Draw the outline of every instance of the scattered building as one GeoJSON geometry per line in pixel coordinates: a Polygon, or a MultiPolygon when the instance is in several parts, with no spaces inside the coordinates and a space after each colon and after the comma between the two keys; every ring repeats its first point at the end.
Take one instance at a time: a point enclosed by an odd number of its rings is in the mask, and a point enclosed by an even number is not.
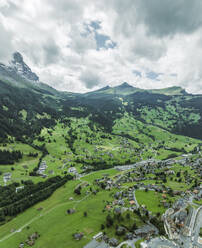
{"type": "Polygon", "coordinates": [[[12,174],[10,173],[4,173],[3,176],[3,180],[5,184],[9,181],[11,180],[11,178],[12,174]]]}

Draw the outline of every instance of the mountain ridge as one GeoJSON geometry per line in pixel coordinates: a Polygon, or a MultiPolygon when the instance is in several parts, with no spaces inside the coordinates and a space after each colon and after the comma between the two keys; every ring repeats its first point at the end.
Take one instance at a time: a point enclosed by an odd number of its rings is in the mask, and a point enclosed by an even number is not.
{"type": "MultiPolygon", "coordinates": [[[[88,116],[92,126],[96,123],[100,125],[107,132],[111,132],[115,121],[127,113],[143,123],[160,127],[170,132],[196,138],[202,139],[202,95],[196,95],[188,94],[183,88],[176,86],[163,89],[151,90],[140,89],[132,86],[125,82],[120,85],[113,87],[107,86],[96,91],[85,93],[80,93],[62,92],[55,89],[46,84],[29,80],[16,71],[10,71],[1,64],[0,67],[0,84],[1,88],[0,95],[0,115],[1,119],[0,124],[0,129],[2,137],[14,136],[19,138],[28,137],[30,133],[39,133],[42,127],[55,124],[57,121],[71,117],[79,118],[88,116]],[[27,111],[27,118],[22,121],[21,112],[27,111]],[[40,118],[37,116],[45,116],[40,118]]],[[[17,61],[22,62],[22,58],[17,56],[17,61]]]]}
{"type": "MultiPolygon", "coordinates": [[[[10,79],[14,79],[14,81],[18,81],[19,83],[24,80],[29,82],[32,83],[40,83],[39,78],[24,61],[23,57],[19,52],[15,52],[11,61],[9,62],[10,66],[6,66],[5,64],[1,63],[0,64],[0,77],[4,77],[3,79],[7,78],[10,79]]],[[[185,89],[179,86],[173,86],[165,88],[155,89],[142,89],[131,85],[126,82],[123,82],[122,84],[114,86],[113,87],[108,85],[102,88],[92,91],[84,93],[72,93],[73,94],[94,95],[92,94],[101,93],[119,95],[127,95],[132,94],[136,92],[148,92],[160,94],[171,95],[188,95],[188,94],[185,89]]],[[[72,92],[65,91],[61,91],[64,93],[62,94],[70,93],[72,92]]],[[[44,85],[42,86],[47,85],[47,87],[51,87],[47,84],[45,83],[41,83],[44,85]]]]}

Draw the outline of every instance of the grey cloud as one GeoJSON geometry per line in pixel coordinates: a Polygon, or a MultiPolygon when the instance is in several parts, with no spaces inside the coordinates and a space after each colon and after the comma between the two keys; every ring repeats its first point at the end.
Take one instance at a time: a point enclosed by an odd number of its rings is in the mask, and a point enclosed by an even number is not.
{"type": "Polygon", "coordinates": [[[145,24],[148,34],[159,37],[170,36],[180,33],[188,34],[192,33],[202,27],[202,0],[176,0],[178,1],[170,0],[114,0],[110,2],[112,8],[116,10],[117,16],[117,21],[115,25],[115,30],[120,31],[127,36],[131,36],[136,29],[138,24],[145,24]]]}
{"type": "Polygon", "coordinates": [[[130,38],[132,39],[128,39],[129,41],[129,57],[133,60],[139,58],[145,58],[152,61],[156,61],[160,58],[165,55],[167,51],[167,47],[165,42],[163,40],[156,38],[155,39],[149,35],[149,38],[145,32],[145,30],[143,27],[139,27],[134,33],[134,37],[130,38]]]}
{"type": "Polygon", "coordinates": [[[78,0],[55,0],[46,0],[47,4],[47,5],[52,7],[51,14],[52,17],[56,17],[59,22],[59,20],[62,21],[64,23],[74,23],[77,21],[81,20],[83,16],[83,12],[84,8],[83,9],[83,4],[85,5],[86,1],[82,4],[82,2],[78,0]]]}
{"type": "Polygon", "coordinates": [[[91,89],[95,87],[96,86],[100,85],[102,81],[98,73],[92,70],[86,69],[88,70],[83,71],[80,76],[80,80],[85,84],[86,88],[91,89]]]}
{"type": "Polygon", "coordinates": [[[141,77],[142,77],[142,75],[141,71],[135,70],[132,71],[136,76],[141,77]]]}
{"type": "Polygon", "coordinates": [[[13,34],[7,30],[6,30],[4,26],[0,23],[1,36],[0,41],[0,62],[8,62],[9,58],[10,59],[12,52],[14,52],[13,46],[12,43],[13,34]]]}
{"type": "Polygon", "coordinates": [[[164,55],[165,55],[167,47],[162,44],[154,41],[153,41],[150,43],[138,42],[133,46],[132,51],[134,54],[134,56],[144,57],[150,60],[154,60],[153,61],[157,60],[164,55]]]}
{"type": "Polygon", "coordinates": [[[191,33],[195,31],[202,26],[202,0],[190,0],[192,1],[182,0],[173,1],[167,0],[138,0],[133,3],[137,5],[137,20],[142,23],[143,22],[146,26],[149,34],[154,35],[161,37],[170,35],[174,35],[178,33],[183,33],[187,34],[191,33]]]}
{"type": "Polygon", "coordinates": [[[92,49],[96,49],[96,42],[94,34],[95,33],[89,32],[88,31],[87,32],[85,23],[81,24],[73,24],[71,28],[71,32],[70,32],[69,36],[71,39],[71,41],[68,47],[72,48],[74,51],[80,54],[82,54],[86,52],[87,50],[92,49]]]}
{"type": "Polygon", "coordinates": [[[11,0],[7,0],[5,5],[0,6],[0,12],[4,15],[12,15],[12,16],[19,12],[20,8],[12,1],[11,0]]]}
{"type": "Polygon", "coordinates": [[[61,55],[60,49],[57,45],[53,39],[50,43],[50,41],[46,43],[43,47],[44,53],[44,64],[48,65],[51,64],[57,63],[57,62],[62,59],[60,58],[63,57],[59,55],[61,55]]]}
{"type": "Polygon", "coordinates": [[[63,57],[62,53],[60,48],[52,38],[47,37],[44,41],[34,41],[34,40],[30,42],[23,41],[22,40],[18,46],[17,50],[21,51],[21,53],[27,56],[32,62],[34,64],[39,67],[45,67],[54,64],[58,64],[58,62],[62,61],[63,57]]]}
{"type": "Polygon", "coordinates": [[[160,73],[157,73],[153,71],[150,71],[146,73],[146,77],[152,80],[156,81],[160,81],[159,76],[164,74],[160,73]]]}

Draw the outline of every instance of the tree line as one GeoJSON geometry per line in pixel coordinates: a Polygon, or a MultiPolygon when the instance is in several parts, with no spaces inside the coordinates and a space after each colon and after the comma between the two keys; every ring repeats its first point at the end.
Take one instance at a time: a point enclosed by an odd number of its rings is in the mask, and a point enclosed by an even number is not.
{"type": "Polygon", "coordinates": [[[24,189],[22,189],[18,192],[16,192],[16,186],[20,185],[16,183],[3,187],[0,186],[0,222],[1,222],[5,221],[5,217],[8,216],[15,216],[20,213],[24,211],[35,204],[48,198],[55,190],[63,185],[68,181],[73,179],[73,176],[69,175],[67,175],[63,177],[58,176],[50,178],[43,182],[40,182],[36,184],[32,183],[25,183],[24,185],[24,189]]]}
{"type": "Polygon", "coordinates": [[[14,151],[2,150],[0,150],[0,165],[10,164],[14,164],[14,162],[18,162],[23,156],[23,153],[22,152],[18,150],[14,151]]]}

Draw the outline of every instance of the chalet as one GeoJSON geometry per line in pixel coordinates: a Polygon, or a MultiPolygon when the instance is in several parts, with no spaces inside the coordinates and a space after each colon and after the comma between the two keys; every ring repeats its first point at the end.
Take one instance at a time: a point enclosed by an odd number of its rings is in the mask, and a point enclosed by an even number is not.
{"type": "Polygon", "coordinates": [[[19,248],[24,248],[24,243],[21,242],[19,246],[19,248]]]}
{"type": "Polygon", "coordinates": [[[118,240],[115,238],[111,238],[109,241],[109,245],[115,247],[118,245],[118,240]]]}
{"type": "Polygon", "coordinates": [[[170,175],[174,175],[176,173],[172,170],[167,170],[169,171],[165,171],[165,174],[170,175]]]}
{"type": "Polygon", "coordinates": [[[124,200],[118,200],[118,205],[124,206],[123,205],[125,204],[124,200]]]}
{"type": "Polygon", "coordinates": [[[114,212],[117,214],[121,214],[122,211],[120,207],[116,207],[115,209],[114,207],[114,212]]]}
{"type": "Polygon", "coordinates": [[[92,237],[94,238],[92,239],[98,239],[103,237],[103,233],[101,232],[100,232],[92,237]]]}
{"type": "Polygon", "coordinates": [[[25,186],[21,186],[16,188],[16,193],[25,188],[23,187],[25,186]]]}
{"type": "Polygon", "coordinates": [[[130,205],[135,205],[135,201],[134,200],[130,200],[132,201],[129,201],[130,205]]]}
{"type": "Polygon", "coordinates": [[[76,212],[76,210],[74,209],[68,209],[67,212],[67,214],[72,214],[76,212]]]}
{"type": "Polygon", "coordinates": [[[122,191],[120,192],[116,192],[114,196],[117,200],[118,199],[121,197],[123,192],[122,191]]]}
{"type": "Polygon", "coordinates": [[[7,181],[11,180],[11,178],[12,174],[10,173],[4,173],[3,176],[4,183],[8,182],[7,181]]]}
{"type": "Polygon", "coordinates": [[[149,235],[150,233],[150,235],[157,234],[158,232],[158,231],[154,226],[150,225],[144,225],[144,226],[136,230],[135,229],[135,234],[138,236],[145,237],[149,235]]]}
{"type": "Polygon", "coordinates": [[[131,240],[133,239],[133,233],[129,232],[127,234],[126,232],[125,239],[128,240],[128,239],[131,240]]]}
{"type": "Polygon", "coordinates": [[[75,167],[71,167],[68,169],[68,173],[71,173],[76,174],[77,173],[77,169],[75,167]]]}
{"type": "Polygon", "coordinates": [[[200,192],[196,189],[194,190],[193,191],[194,194],[198,194],[200,192]]]}
{"type": "Polygon", "coordinates": [[[82,233],[77,233],[73,234],[74,239],[77,240],[81,240],[83,238],[84,234],[82,233]]]}
{"type": "Polygon", "coordinates": [[[107,210],[110,210],[111,208],[110,204],[109,206],[108,204],[106,207],[107,210]]]}

